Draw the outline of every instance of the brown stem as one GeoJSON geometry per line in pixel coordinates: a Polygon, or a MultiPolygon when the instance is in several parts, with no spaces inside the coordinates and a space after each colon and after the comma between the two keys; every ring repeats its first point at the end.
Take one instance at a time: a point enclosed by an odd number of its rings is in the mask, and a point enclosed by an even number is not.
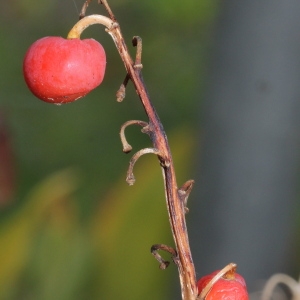
{"type": "Polygon", "coordinates": [[[189,243],[186,225],[184,207],[179,195],[177,185],[175,171],[171,154],[166,134],[154,107],[151,101],[142,77],[141,72],[135,69],[123,38],[119,26],[110,30],[109,33],[115,37],[114,40],[120,55],[125,65],[125,67],[135,87],[149,119],[149,126],[151,129],[152,135],[150,135],[154,148],[158,149],[160,153],[159,158],[163,169],[166,198],[170,223],[172,230],[175,244],[179,259],[178,266],[183,300],[194,300],[197,294],[195,270],[193,263],[189,243]]]}
{"type": "Polygon", "coordinates": [[[147,90],[143,80],[140,68],[135,68],[135,64],[129,53],[128,49],[121,32],[120,27],[117,22],[108,5],[106,0],[101,0],[111,17],[110,22],[106,17],[94,15],[88,16],[80,20],[70,31],[68,38],[79,38],[81,33],[87,26],[98,23],[106,26],[108,32],[114,41],[120,56],[125,66],[127,72],[136,89],[138,95],[143,105],[145,111],[149,119],[149,135],[152,141],[154,149],[157,149],[159,161],[163,171],[165,191],[170,224],[172,231],[178,257],[178,266],[182,295],[182,300],[195,300],[197,296],[196,276],[190,248],[185,218],[185,210],[184,205],[177,187],[176,176],[170,149],[165,131],[161,122],[151,101],[147,90]]]}

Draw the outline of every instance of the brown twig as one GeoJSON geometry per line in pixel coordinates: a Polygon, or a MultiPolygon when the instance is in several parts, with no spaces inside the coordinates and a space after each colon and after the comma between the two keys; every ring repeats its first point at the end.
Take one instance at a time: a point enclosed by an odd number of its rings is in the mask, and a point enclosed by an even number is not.
{"type": "MultiPolygon", "coordinates": [[[[178,189],[173,161],[166,134],[162,124],[150,99],[149,94],[144,83],[140,67],[136,67],[137,62],[139,66],[141,55],[141,43],[139,38],[134,38],[138,49],[136,61],[134,62],[130,55],[119,25],[106,0],[100,0],[105,7],[111,19],[98,15],[94,15],[88,16],[80,20],[70,31],[68,38],[78,38],[83,30],[88,26],[96,23],[105,25],[107,27],[106,31],[110,34],[113,39],[128,75],[132,82],[141,101],[149,120],[147,128],[147,132],[153,144],[153,148],[149,148],[142,150],[135,155],[134,159],[145,153],[156,153],[163,171],[166,200],[170,224],[172,230],[177,256],[178,258],[177,263],[183,300],[195,300],[197,296],[196,276],[189,243],[185,217],[185,205],[183,199],[187,199],[193,184],[189,184],[182,189],[178,189]],[[185,192],[185,196],[181,195],[185,192]]],[[[132,172],[133,163],[131,162],[127,178],[129,184],[133,184],[134,178],[132,172]]]]}
{"type": "Polygon", "coordinates": [[[168,246],[163,244],[156,244],[151,247],[151,253],[160,264],[159,263],[159,268],[163,270],[167,268],[169,266],[170,262],[165,260],[158,254],[158,250],[166,251],[172,255],[172,259],[176,265],[178,263],[178,259],[176,250],[171,247],[168,246]]]}
{"type": "Polygon", "coordinates": [[[116,19],[106,0],[99,0],[98,2],[102,4],[103,4],[109,15],[111,19],[115,22],[116,22],[116,19]]]}
{"type": "Polygon", "coordinates": [[[141,70],[143,66],[141,62],[142,50],[142,41],[141,37],[137,36],[134,36],[132,40],[132,43],[134,47],[137,47],[135,62],[135,63],[134,67],[141,70]]]}
{"type": "Polygon", "coordinates": [[[88,6],[92,0],[88,0],[86,1],[85,1],[83,6],[81,10],[79,15],[79,19],[83,19],[81,18],[85,17],[87,8],[88,8],[88,6]]]}
{"type": "Polygon", "coordinates": [[[126,74],[126,76],[123,82],[118,90],[116,94],[117,102],[122,102],[124,100],[126,93],[126,87],[130,78],[128,74],[126,74]]]}
{"type": "Polygon", "coordinates": [[[188,198],[192,189],[192,188],[194,184],[194,180],[189,180],[183,184],[178,190],[179,196],[184,205],[185,212],[187,213],[190,210],[186,207],[188,199],[188,198]]]}
{"type": "MultiPolygon", "coordinates": [[[[142,45],[142,40],[140,37],[136,36],[134,37],[133,38],[132,43],[134,47],[136,46],[137,48],[135,61],[134,68],[140,70],[144,67],[143,66],[141,63],[142,45]]],[[[129,74],[127,73],[125,78],[119,89],[116,94],[117,102],[121,102],[124,100],[126,93],[126,87],[130,78],[129,74]]]]}

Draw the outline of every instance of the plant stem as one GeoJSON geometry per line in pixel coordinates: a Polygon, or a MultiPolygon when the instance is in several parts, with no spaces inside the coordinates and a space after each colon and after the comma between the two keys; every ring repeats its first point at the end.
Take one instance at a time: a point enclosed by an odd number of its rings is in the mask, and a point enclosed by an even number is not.
{"type": "Polygon", "coordinates": [[[143,105],[145,111],[149,119],[148,126],[148,131],[154,147],[157,150],[158,156],[163,173],[166,198],[170,224],[172,231],[178,257],[176,261],[178,266],[182,295],[182,300],[195,300],[197,296],[196,278],[195,271],[190,248],[189,243],[185,218],[185,206],[180,196],[179,190],[177,186],[175,171],[171,153],[166,134],[162,124],[152,103],[142,77],[141,68],[135,68],[135,64],[129,53],[119,26],[106,1],[102,0],[101,3],[104,4],[112,19],[99,15],[93,15],[87,16],[80,20],[71,30],[68,35],[68,38],[79,38],[82,31],[92,24],[101,24],[107,27],[107,32],[112,36],[120,56],[124,63],[127,73],[134,85],[138,95],[143,105]]]}

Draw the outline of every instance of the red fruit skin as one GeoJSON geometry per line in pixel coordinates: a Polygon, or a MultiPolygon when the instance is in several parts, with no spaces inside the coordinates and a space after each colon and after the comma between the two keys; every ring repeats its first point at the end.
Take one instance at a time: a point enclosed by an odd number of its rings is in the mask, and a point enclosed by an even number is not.
{"type": "MultiPolygon", "coordinates": [[[[249,298],[244,278],[240,274],[235,273],[234,278],[230,279],[221,278],[214,284],[212,288],[208,293],[205,300],[248,300],[249,298]]],[[[219,271],[216,271],[211,274],[202,277],[197,283],[199,294],[209,282],[219,271]]]]}
{"type": "Polygon", "coordinates": [[[104,77],[106,65],[106,58],[105,51],[101,44],[93,39],[65,39],[61,37],[45,37],[33,43],[25,54],[23,65],[23,72],[26,83],[33,94],[40,99],[46,102],[58,104],[72,102],[82,97],[101,84],[104,77]]]}

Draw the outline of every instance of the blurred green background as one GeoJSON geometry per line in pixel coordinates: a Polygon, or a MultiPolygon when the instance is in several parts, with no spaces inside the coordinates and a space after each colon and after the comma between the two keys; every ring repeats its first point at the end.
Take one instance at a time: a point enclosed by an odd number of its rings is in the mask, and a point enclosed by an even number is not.
{"type": "MultiPolygon", "coordinates": [[[[164,194],[160,168],[155,157],[150,155],[141,159],[136,166],[136,184],[129,188],[125,182],[126,170],[130,156],[122,153],[119,138],[119,126],[129,119],[147,119],[131,84],[127,87],[127,96],[123,103],[115,102],[115,94],[126,73],[111,38],[106,34],[103,27],[95,26],[86,30],[82,37],[93,37],[102,43],[107,52],[107,71],[103,84],[83,99],[69,105],[55,106],[41,102],[32,95],[25,85],[22,74],[22,60],[27,49],[36,40],[45,36],[65,36],[77,20],[83,0],[47,1],[19,0],[15,1],[2,1],[0,5],[0,49],[1,59],[0,82],[0,121],[1,126],[0,175],[1,204],[0,227],[0,299],[49,299],[64,300],[73,299],[171,299],[171,287],[177,280],[177,269],[173,266],[163,272],[158,269],[158,264],[149,253],[151,245],[157,243],[172,243],[164,201],[164,194]]],[[[197,113],[202,96],[202,86],[207,56],[209,50],[211,32],[218,9],[218,1],[204,0],[173,0],[155,1],[111,0],[110,4],[120,24],[129,46],[132,36],[139,35],[143,40],[143,74],[151,96],[168,134],[178,174],[178,185],[190,178],[192,170],[192,158],[195,153],[195,126],[198,121],[197,113]]],[[[135,151],[151,145],[148,137],[140,133],[140,128],[132,127],[127,130],[128,138],[135,151]]],[[[105,13],[103,7],[95,1],[88,8],[87,14],[105,13]]]]}

